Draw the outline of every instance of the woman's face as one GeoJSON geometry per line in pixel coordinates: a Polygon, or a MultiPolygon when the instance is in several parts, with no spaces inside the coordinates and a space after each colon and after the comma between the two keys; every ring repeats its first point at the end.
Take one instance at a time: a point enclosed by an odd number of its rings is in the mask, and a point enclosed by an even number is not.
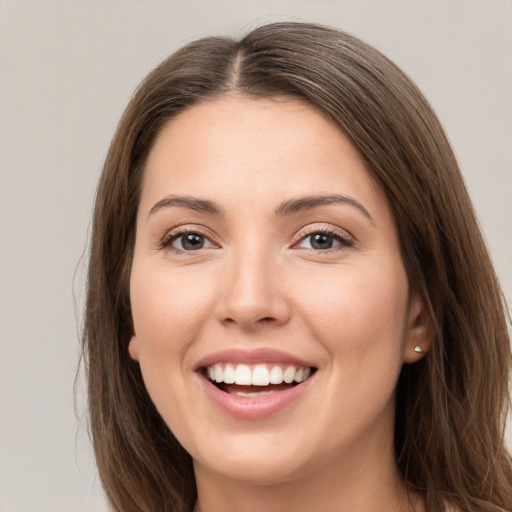
{"type": "Polygon", "coordinates": [[[419,359],[413,347],[424,342],[422,300],[410,292],[400,253],[393,217],[385,196],[346,137],[323,114],[301,101],[286,99],[268,100],[226,96],[191,107],[168,123],[158,137],[149,156],[142,186],[130,287],[134,332],[129,348],[131,356],[140,363],[143,378],[153,402],[172,432],[193,458],[197,474],[215,474],[225,478],[269,483],[287,480],[344,465],[355,473],[367,462],[392,452],[394,391],[402,364],[419,359]]]}

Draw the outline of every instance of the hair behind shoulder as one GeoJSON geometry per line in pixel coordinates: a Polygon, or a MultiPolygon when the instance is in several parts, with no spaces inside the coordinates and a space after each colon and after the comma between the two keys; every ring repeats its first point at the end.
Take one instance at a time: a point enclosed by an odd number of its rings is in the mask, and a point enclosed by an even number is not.
{"type": "Polygon", "coordinates": [[[101,479],[114,511],[187,511],[193,508],[196,493],[191,460],[157,413],[145,389],[138,365],[129,358],[127,347],[132,333],[129,292],[129,280],[141,179],[146,158],[163,124],[191,105],[233,91],[252,96],[301,98],[327,114],[346,134],[384,190],[395,215],[403,258],[411,287],[423,295],[433,319],[431,352],[419,363],[404,366],[398,385],[395,444],[398,466],[408,487],[426,498],[427,511],[443,510],[444,502],[464,510],[487,511],[512,510],[512,463],[504,445],[504,425],[509,400],[508,381],[511,359],[505,303],[462,178],[449,143],[433,111],[411,80],[381,53],[348,34],[327,27],[300,23],[276,23],[255,29],[238,42],[228,38],[205,38],[187,45],[159,65],[139,87],[123,115],[110,148],[97,191],[92,234],[83,343],[87,372],[92,436],[101,479]]]}

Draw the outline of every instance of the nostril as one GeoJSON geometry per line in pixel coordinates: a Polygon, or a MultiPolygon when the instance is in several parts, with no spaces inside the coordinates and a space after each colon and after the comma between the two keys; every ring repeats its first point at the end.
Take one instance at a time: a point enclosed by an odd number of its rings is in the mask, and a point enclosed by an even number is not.
{"type": "MultiPolygon", "coordinates": [[[[269,316],[258,319],[255,323],[258,324],[264,324],[273,322],[277,319],[269,316]]],[[[228,324],[238,323],[234,318],[228,317],[224,319],[224,322],[228,324]]]]}

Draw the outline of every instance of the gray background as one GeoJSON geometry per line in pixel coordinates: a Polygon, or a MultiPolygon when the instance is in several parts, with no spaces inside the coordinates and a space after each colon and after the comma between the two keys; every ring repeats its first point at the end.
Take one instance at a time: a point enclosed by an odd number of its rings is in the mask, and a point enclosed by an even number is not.
{"type": "Polygon", "coordinates": [[[204,1],[0,1],[0,203],[1,235],[0,270],[0,512],[75,512],[107,510],[95,472],[85,425],[83,378],[77,392],[79,420],[74,413],[73,384],[78,358],[78,330],[85,271],[79,260],[86,244],[94,188],[109,142],[122,111],[133,90],[146,73],[178,46],[199,36],[222,33],[237,34],[261,23],[291,18],[335,25],[357,35],[390,56],[415,80],[435,107],[450,137],[464,173],[509,303],[512,298],[512,3],[508,0],[472,0],[246,1],[226,0],[204,1]]]}

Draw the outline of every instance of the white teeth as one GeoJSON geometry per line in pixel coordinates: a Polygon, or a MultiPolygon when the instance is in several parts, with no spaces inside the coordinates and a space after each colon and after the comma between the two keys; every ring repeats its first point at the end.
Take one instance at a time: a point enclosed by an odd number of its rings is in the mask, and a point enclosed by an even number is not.
{"type": "Polygon", "coordinates": [[[222,368],[220,364],[216,364],[215,367],[215,380],[218,384],[219,383],[223,382],[224,376],[222,368]]]}
{"type": "MultiPolygon", "coordinates": [[[[306,367],[284,366],[276,365],[270,366],[263,364],[259,364],[251,368],[247,365],[230,363],[225,364],[221,363],[217,363],[208,367],[206,372],[209,379],[214,382],[219,383],[243,385],[266,386],[270,384],[294,383],[300,383],[306,380],[311,374],[311,369],[306,367]]],[[[252,394],[247,396],[254,396],[252,394]]]]}
{"type": "Polygon", "coordinates": [[[252,372],[252,385],[261,386],[267,386],[270,381],[269,371],[265,365],[257,365],[252,372]]]}
{"type": "Polygon", "coordinates": [[[298,383],[302,381],[303,377],[303,369],[301,368],[299,369],[298,369],[295,375],[294,380],[294,381],[298,383]]]}
{"type": "Polygon", "coordinates": [[[251,369],[246,365],[240,364],[236,366],[235,375],[235,383],[238,385],[251,385],[252,381],[251,369]]]}
{"type": "Polygon", "coordinates": [[[266,395],[274,393],[276,391],[269,391],[251,392],[247,393],[249,392],[236,391],[236,392],[232,393],[237,396],[246,397],[253,397],[266,395]]]}
{"type": "Polygon", "coordinates": [[[298,383],[305,381],[310,375],[312,369],[308,368],[301,368],[299,369],[298,369],[295,375],[294,381],[298,383]]]}
{"type": "Polygon", "coordinates": [[[224,377],[223,382],[227,384],[231,384],[235,383],[235,369],[232,364],[228,364],[225,366],[224,373],[224,377]]]}
{"type": "Polygon", "coordinates": [[[296,373],[296,368],[292,366],[288,366],[284,372],[283,379],[285,383],[290,383],[294,381],[296,373]]]}
{"type": "Polygon", "coordinates": [[[283,381],[283,370],[278,366],[273,366],[270,372],[269,380],[271,384],[281,384],[283,381]]]}

